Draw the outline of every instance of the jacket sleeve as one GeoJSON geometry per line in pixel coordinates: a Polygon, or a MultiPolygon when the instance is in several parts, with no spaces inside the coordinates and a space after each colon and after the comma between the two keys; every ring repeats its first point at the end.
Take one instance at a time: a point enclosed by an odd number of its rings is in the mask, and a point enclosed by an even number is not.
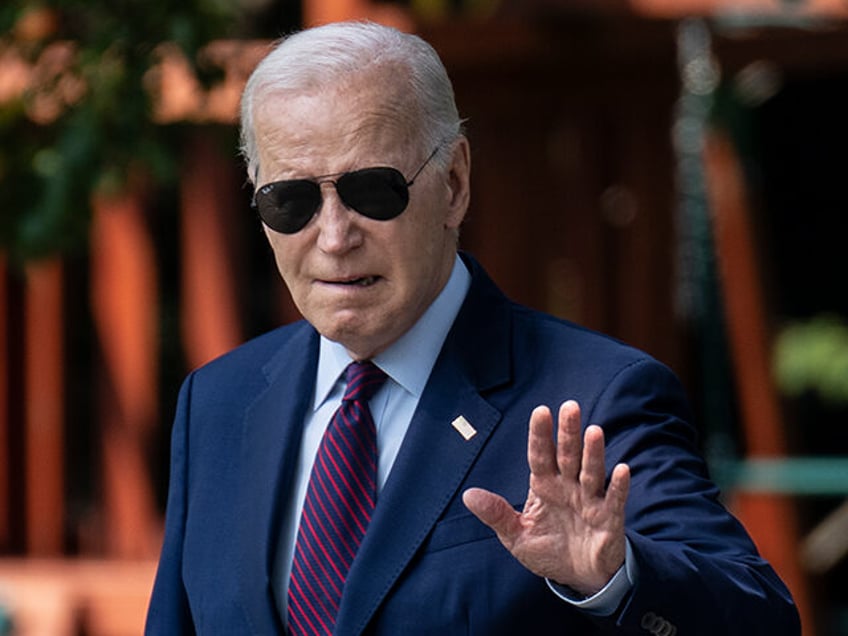
{"type": "Polygon", "coordinates": [[[193,376],[189,376],[181,388],[172,432],[170,473],[164,541],[149,607],[145,631],[147,636],[172,635],[187,635],[195,633],[182,576],[183,546],[185,527],[188,481],[188,427],[191,387],[193,376]]]}
{"type": "Polygon", "coordinates": [[[796,636],[800,634],[799,616],[787,588],[768,564],[760,556],[744,528],[722,505],[716,485],[710,480],[696,440],[684,394],[675,376],[665,367],[651,359],[641,359],[617,373],[588,415],[588,423],[600,424],[606,429],[608,470],[621,461],[630,465],[632,478],[624,525],[637,563],[638,577],[615,620],[622,633],[645,634],[699,634],[796,636]]]}

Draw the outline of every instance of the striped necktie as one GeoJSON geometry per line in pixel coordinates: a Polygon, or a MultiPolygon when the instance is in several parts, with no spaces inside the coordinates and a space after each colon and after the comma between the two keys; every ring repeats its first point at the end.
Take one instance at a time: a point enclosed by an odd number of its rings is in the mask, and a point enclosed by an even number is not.
{"type": "Polygon", "coordinates": [[[288,622],[290,635],[297,636],[332,634],[346,577],[371,518],[376,500],[377,455],[375,426],[367,402],[385,381],[386,375],[370,361],[351,363],[345,370],[347,387],[342,402],[330,421],[318,449],[307,489],[295,547],[288,596],[288,622]]]}

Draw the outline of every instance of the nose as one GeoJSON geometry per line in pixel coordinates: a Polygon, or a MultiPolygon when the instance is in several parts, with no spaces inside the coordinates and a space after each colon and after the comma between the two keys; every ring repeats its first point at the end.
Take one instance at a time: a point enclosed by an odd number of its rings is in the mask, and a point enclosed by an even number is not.
{"type": "Polygon", "coordinates": [[[317,247],[327,253],[338,254],[346,252],[359,246],[362,242],[363,234],[358,222],[359,215],[354,211],[346,207],[338,195],[332,182],[321,183],[322,193],[322,203],[315,219],[318,231],[317,247]]]}

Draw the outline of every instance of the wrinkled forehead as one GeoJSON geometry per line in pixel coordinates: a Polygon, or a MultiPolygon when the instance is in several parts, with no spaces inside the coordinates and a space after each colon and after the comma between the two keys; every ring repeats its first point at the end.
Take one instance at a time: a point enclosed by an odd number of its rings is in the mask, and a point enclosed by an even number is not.
{"type": "Polygon", "coordinates": [[[412,150],[420,137],[418,120],[407,96],[395,84],[370,81],[344,83],[335,87],[308,91],[268,90],[254,103],[254,128],[258,150],[259,172],[266,178],[279,178],[301,174],[327,174],[373,164],[395,163],[412,150]]]}
{"type": "Polygon", "coordinates": [[[253,124],[260,152],[272,146],[307,146],[337,138],[341,147],[354,143],[367,143],[372,140],[391,138],[398,144],[408,147],[421,137],[422,130],[420,109],[413,97],[408,83],[402,75],[393,74],[390,69],[375,69],[333,82],[326,81],[307,88],[295,88],[266,85],[256,92],[253,107],[253,124]]]}

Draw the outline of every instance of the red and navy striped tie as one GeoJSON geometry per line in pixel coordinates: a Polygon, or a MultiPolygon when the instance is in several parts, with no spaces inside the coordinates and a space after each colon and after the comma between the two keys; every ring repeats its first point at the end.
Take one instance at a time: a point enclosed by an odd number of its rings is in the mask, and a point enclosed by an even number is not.
{"type": "Polygon", "coordinates": [[[350,363],[345,372],[347,385],[343,400],[327,428],[316,455],[306,494],[295,547],[288,596],[288,630],[293,636],[332,635],[346,576],[369,523],[376,501],[377,452],[375,427],[367,402],[385,381],[386,375],[370,361],[350,363]]]}

